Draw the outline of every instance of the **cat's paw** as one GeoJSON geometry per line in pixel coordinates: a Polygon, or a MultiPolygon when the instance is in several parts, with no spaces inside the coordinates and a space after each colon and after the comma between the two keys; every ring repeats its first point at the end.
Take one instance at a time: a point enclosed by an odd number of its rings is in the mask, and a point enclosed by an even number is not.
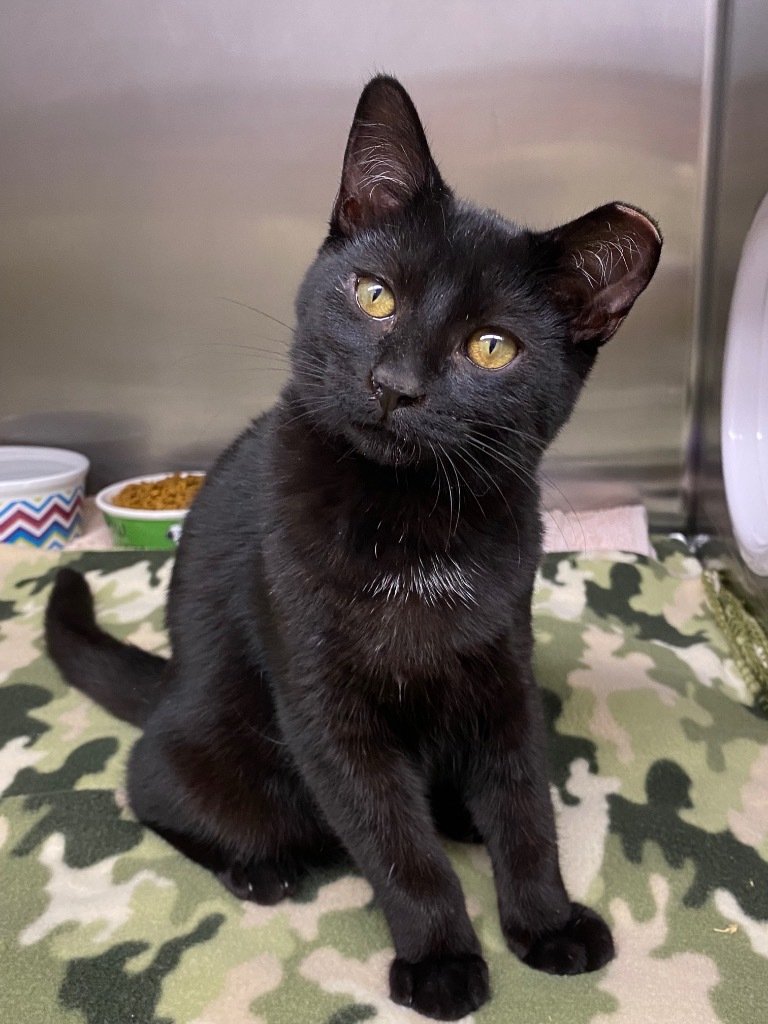
{"type": "Polygon", "coordinates": [[[456,1020],[479,1008],[489,997],[488,967],[480,956],[471,954],[460,956],[439,956],[429,957],[415,963],[410,963],[398,958],[393,961],[390,971],[390,994],[393,1002],[409,1007],[425,1016],[441,1020],[456,1020]]]}
{"type": "Polygon", "coordinates": [[[519,933],[507,934],[507,940],[511,949],[523,962],[537,970],[559,975],[572,975],[597,970],[614,958],[615,950],[612,935],[605,921],[594,911],[578,903],[572,903],[570,915],[564,926],[531,939],[523,940],[519,933]]]}
{"type": "Polygon", "coordinates": [[[216,873],[218,879],[239,900],[247,900],[264,905],[273,905],[292,893],[295,887],[296,875],[294,870],[278,864],[274,860],[253,860],[249,863],[235,862],[216,873]]]}

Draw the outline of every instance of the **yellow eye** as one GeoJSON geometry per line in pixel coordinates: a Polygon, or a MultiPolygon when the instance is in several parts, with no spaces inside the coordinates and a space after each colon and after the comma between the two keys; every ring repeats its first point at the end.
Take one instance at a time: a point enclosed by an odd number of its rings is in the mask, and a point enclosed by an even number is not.
{"type": "Polygon", "coordinates": [[[356,294],[357,302],[362,311],[372,318],[383,319],[393,315],[395,308],[395,298],[391,290],[379,280],[371,277],[361,277],[358,281],[356,287],[356,294]]]}
{"type": "Polygon", "coordinates": [[[488,369],[498,369],[510,363],[517,355],[519,347],[515,340],[509,335],[499,332],[481,330],[474,333],[470,338],[467,344],[467,355],[478,366],[488,369]]]}

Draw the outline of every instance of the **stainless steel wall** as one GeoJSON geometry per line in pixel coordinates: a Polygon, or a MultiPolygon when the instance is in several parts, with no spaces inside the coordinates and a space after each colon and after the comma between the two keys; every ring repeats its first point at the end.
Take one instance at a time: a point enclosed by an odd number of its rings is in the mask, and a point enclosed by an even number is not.
{"type": "MultiPolygon", "coordinates": [[[[0,13],[0,308],[1,314],[0,439],[68,444],[86,451],[96,462],[91,485],[149,469],[201,466],[249,417],[269,405],[280,385],[287,330],[244,305],[291,324],[294,288],[319,243],[335,192],[345,138],[359,90],[370,73],[384,69],[400,76],[417,100],[445,175],[460,193],[524,222],[546,227],[615,197],[636,203],[658,216],[666,239],[659,275],[616,340],[607,347],[579,411],[550,459],[549,474],[571,502],[580,506],[642,497],[659,520],[680,520],[686,397],[692,359],[695,289],[701,233],[707,79],[714,45],[715,0],[648,0],[633,4],[604,0],[485,0],[391,0],[364,7],[285,0],[278,6],[239,0],[70,0],[65,4],[7,0],[0,13]]],[[[553,489],[550,503],[566,500],[553,489]]]]}

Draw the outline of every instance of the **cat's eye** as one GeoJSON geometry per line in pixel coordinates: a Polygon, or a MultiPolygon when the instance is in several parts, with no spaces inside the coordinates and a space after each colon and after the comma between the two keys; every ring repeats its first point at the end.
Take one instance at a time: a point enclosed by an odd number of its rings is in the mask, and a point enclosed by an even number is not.
{"type": "Polygon", "coordinates": [[[393,293],[387,286],[377,279],[372,277],[359,277],[356,286],[356,299],[361,310],[372,318],[383,319],[393,315],[395,308],[395,298],[393,293]]]}
{"type": "Polygon", "coordinates": [[[497,331],[480,330],[471,335],[467,344],[467,356],[477,365],[486,369],[498,369],[513,361],[519,350],[519,345],[510,335],[497,331]]]}

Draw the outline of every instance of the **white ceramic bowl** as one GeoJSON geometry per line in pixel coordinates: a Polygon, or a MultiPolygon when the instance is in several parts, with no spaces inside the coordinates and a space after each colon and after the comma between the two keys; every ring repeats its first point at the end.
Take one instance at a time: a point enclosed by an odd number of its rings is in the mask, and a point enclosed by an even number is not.
{"type": "Polygon", "coordinates": [[[89,468],[89,461],[84,455],[64,449],[32,446],[0,446],[0,542],[26,545],[42,549],[60,548],[80,533],[82,525],[82,505],[86,475],[89,468]]]}

